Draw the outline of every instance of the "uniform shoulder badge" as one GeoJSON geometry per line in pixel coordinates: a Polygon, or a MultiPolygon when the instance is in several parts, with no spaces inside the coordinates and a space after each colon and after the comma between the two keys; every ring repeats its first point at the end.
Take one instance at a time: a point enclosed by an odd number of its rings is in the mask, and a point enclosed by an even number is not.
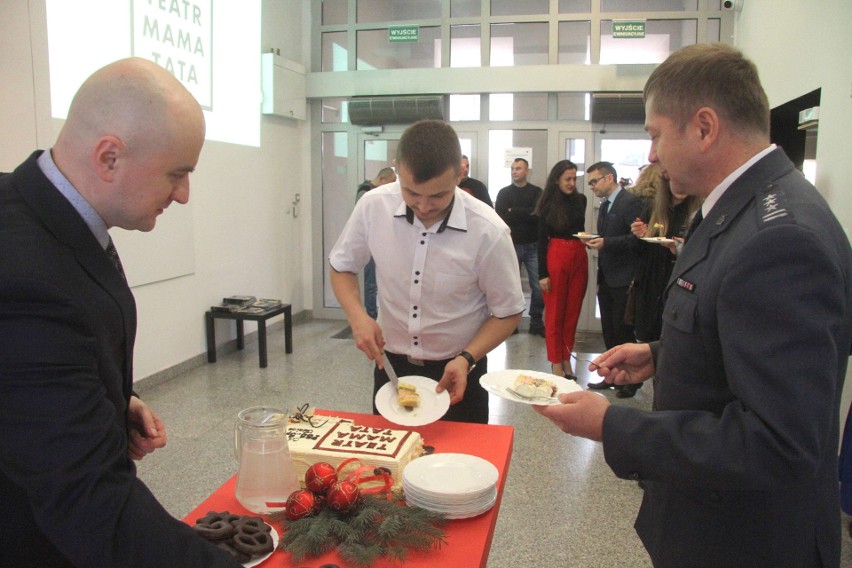
{"type": "Polygon", "coordinates": [[[759,219],[759,225],[763,226],[777,222],[792,222],[792,213],[786,208],[784,192],[770,183],[757,197],[758,201],[757,206],[757,212],[759,219]]]}

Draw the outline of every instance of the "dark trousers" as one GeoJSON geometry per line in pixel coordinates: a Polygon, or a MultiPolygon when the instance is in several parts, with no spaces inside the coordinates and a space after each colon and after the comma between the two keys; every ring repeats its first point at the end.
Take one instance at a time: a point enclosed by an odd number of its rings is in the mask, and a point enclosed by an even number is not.
{"type": "Polygon", "coordinates": [[[604,342],[607,349],[626,343],[635,343],[633,326],[624,323],[624,316],[626,305],[627,294],[629,286],[609,287],[600,273],[598,279],[598,301],[601,314],[601,322],[604,342]]]}
{"type": "MultiPolygon", "coordinates": [[[[452,406],[440,420],[462,422],[488,424],[488,393],[479,384],[479,378],[487,372],[487,357],[483,357],[468,376],[467,385],[463,400],[452,406]]],[[[429,361],[424,365],[417,365],[409,362],[406,356],[388,353],[388,357],[396,372],[400,378],[413,375],[422,376],[439,381],[443,375],[445,365],[451,360],[437,361],[429,361]]],[[[378,392],[389,380],[385,372],[375,366],[374,371],[374,382],[373,401],[378,392]]],[[[374,401],[373,406],[373,414],[379,414],[374,401]]]]}

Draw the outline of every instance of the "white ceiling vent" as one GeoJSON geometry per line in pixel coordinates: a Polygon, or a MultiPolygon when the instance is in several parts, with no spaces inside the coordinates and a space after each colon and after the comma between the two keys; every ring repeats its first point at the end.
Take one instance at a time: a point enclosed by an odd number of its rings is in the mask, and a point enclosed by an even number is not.
{"type": "Polygon", "coordinates": [[[440,95],[409,95],[405,96],[354,97],[350,99],[348,107],[350,122],[354,125],[408,124],[423,119],[444,119],[445,113],[445,98],[440,95]]]}
{"type": "Polygon", "coordinates": [[[591,102],[591,121],[595,123],[645,123],[645,111],[642,93],[611,92],[592,93],[591,102]]]}

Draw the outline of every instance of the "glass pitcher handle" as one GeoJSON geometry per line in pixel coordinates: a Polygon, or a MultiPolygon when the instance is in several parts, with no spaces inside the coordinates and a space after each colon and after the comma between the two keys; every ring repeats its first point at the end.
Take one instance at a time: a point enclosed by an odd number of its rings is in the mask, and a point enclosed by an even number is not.
{"type": "Polygon", "coordinates": [[[235,459],[238,464],[240,463],[241,434],[241,430],[239,420],[236,420],[234,426],[234,453],[235,459]]]}

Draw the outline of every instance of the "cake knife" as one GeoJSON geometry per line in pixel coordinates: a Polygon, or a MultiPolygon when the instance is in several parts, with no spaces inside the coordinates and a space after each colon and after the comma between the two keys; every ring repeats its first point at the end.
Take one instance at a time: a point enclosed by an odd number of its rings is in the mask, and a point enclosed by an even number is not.
{"type": "Polygon", "coordinates": [[[382,355],[384,369],[390,380],[393,385],[394,390],[398,391],[398,384],[399,382],[398,377],[385,351],[382,355]]]}

